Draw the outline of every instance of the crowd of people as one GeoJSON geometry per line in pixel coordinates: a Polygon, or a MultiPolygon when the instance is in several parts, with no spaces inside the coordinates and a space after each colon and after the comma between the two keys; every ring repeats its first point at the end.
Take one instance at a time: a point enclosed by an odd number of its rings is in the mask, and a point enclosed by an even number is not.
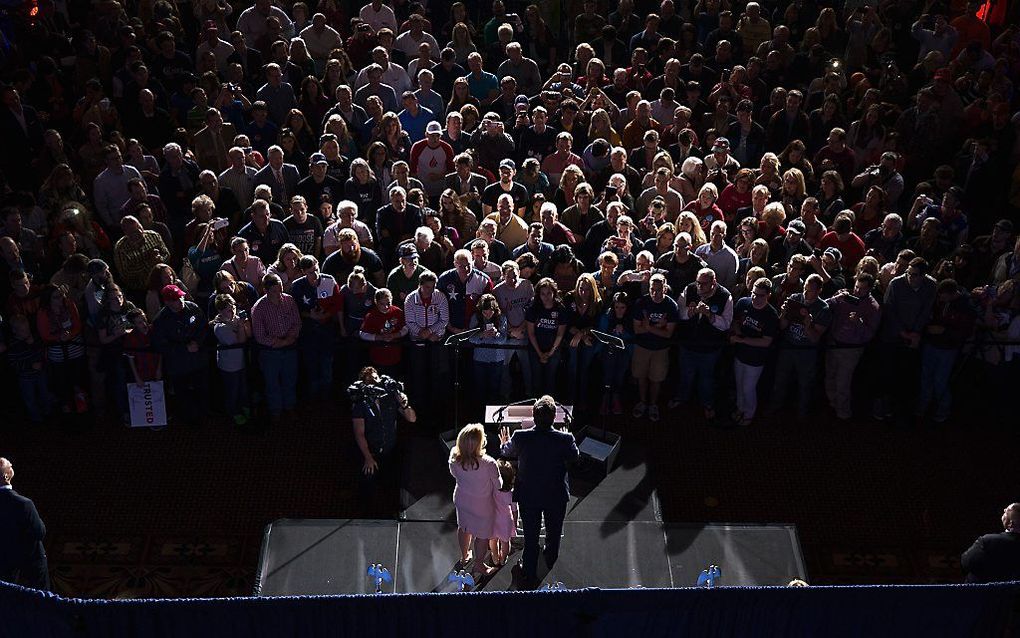
{"type": "Polygon", "coordinates": [[[855,388],[867,390],[876,419],[902,413],[944,421],[951,411],[950,375],[968,342],[1001,343],[985,356],[1015,379],[1020,362],[1020,243],[1014,226],[1020,206],[1015,79],[1020,71],[1020,38],[1009,3],[739,1],[555,0],[536,4],[499,0],[491,3],[297,1],[41,2],[27,15],[13,17],[2,60],[0,295],[6,370],[31,422],[94,409],[128,420],[128,385],[163,380],[176,401],[171,415],[185,422],[203,421],[210,405],[244,425],[257,407],[279,422],[301,401],[329,397],[336,369],[348,383],[365,363],[406,382],[412,401],[427,418],[448,406],[453,368],[482,403],[555,392],[583,410],[659,420],[663,410],[696,400],[707,418],[751,424],[763,395],[773,411],[790,399],[801,416],[808,414],[817,383],[838,419],[853,417],[855,388]],[[444,345],[448,337],[473,329],[462,363],[444,345]]]}

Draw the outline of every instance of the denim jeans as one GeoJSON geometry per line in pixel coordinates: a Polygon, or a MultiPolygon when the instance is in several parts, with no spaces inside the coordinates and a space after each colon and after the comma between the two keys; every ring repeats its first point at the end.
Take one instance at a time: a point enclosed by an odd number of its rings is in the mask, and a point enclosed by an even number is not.
{"type": "Polygon", "coordinates": [[[920,392],[916,411],[917,415],[923,415],[934,400],[935,408],[934,417],[939,420],[945,420],[949,416],[951,404],[951,396],[949,380],[958,354],[958,349],[947,349],[926,345],[921,349],[921,379],[920,392]]]}
{"type": "Polygon", "coordinates": [[[608,387],[612,393],[620,393],[626,384],[627,376],[630,371],[632,353],[630,348],[623,350],[605,348],[602,353],[603,363],[603,385],[608,387]]]}
{"type": "Polygon", "coordinates": [[[581,344],[576,348],[569,348],[567,395],[572,405],[581,405],[586,402],[590,383],[589,373],[595,356],[595,347],[581,344]]]}
{"type": "Polygon", "coordinates": [[[300,355],[305,374],[305,386],[308,396],[313,397],[323,396],[332,388],[334,356],[333,349],[334,345],[328,338],[317,335],[310,335],[301,341],[300,355]]]}
{"type": "Polygon", "coordinates": [[[174,389],[175,398],[180,408],[180,413],[185,423],[197,424],[207,416],[209,393],[209,380],[208,369],[204,366],[189,372],[169,375],[168,380],[174,389]]]}
{"type": "Polygon", "coordinates": [[[289,410],[294,408],[296,401],[296,394],[298,359],[296,349],[267,349],[260,350],[259,360],[265,382],[265,390],[267,407],[271,415],[278,416],[284,409],[289,410]]]}
{"type": "Polygon", "coordinates": [[[720,354],[719,350],[704,352],[681,348],[679,358],[680,383],[677,397],[682,403],[690,400],[696,384],[698,396],[703,407],[710,409],[714,407],[715,399],[715,373],[720,354]]]}
{"type": "Polygon", "coordinates": [[[549,358],[547,363],[542,364],[536,352],[530,351],[528,356],[531,366],[531,374],[534,393],[538,395],[550,394],[555,396],[556,388],[556,376],[560,360],[560,353],[557,352],[549,358]]]}
{"type": "Polygon", "coordinates": [[[495,397],[499,396],[500,388],[502,380],[504,366],[503,362],[483,362],[473,361],[473,367],[475,390],[477,394],[476,398],[480,399],[483,403],[495,401],[495,397]]]}
{"type": "Polygon", "coordinates": [[[41,422],[45,416],[49,413],[51,404],[46,375],[41,371],[31,375],[18,377],[20,393],[30,420],[34,422],[41,422]]]}
{"type": "MultiPolygon", "coordinates": [[[[521,372],[524,394],[529,397],[533,395],[532,368],[529,360],[530,348],[512,349],[507,349],[504,364],[504,373],[501,388],[501,397],[507,400],[511,399],[511,395],[513,380],[511,373],[511,362],[515,356],[519,363],[521,372]]],[[[517,344],[526,345],[524,341],[508,341],[507,345],[512,345],[517,344]]]]}
{"type": "Polygon", "coordinates": [[[791,384],[796,384],[798,396],[798,413],[801,417],[806,416],[809,408],[817,364],[818,352],[816,348],[788,348],[780,348],[777,360],[771,405],[772,409],[778,409],[784,404],[791,384]]]}
{"type": "Polygon", "coordinates": [[[243,409],[248,407],[249,401],[247,382],[247,377],[248,371],[245,367],[237,371],[221,371],[221,376],[223,383],[224,401],[224,405],[227,415],[232,417],[242,413],[243,409]]]}
{"type": "Polygon", "coordinates": [[[133,377],[129,380],[125,369],[125,365],[117,361],[118,365],[113,365],[108,368],[105,376],[106,392],[112,397],[120,415],[128,415],[130,410],[128,397],[127,384],[135,381],[133,377]]]}

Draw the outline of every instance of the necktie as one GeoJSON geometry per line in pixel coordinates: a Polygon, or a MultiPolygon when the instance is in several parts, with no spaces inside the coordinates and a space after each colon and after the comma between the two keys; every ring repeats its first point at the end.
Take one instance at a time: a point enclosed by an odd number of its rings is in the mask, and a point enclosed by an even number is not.
{"type": "Polygon", "coordinates": [[[276,170],[275,173],[276,179],[278,183],[282,201],[286,202],[286,191],[285,184],[282,173],[282,170],[276,170]]]}

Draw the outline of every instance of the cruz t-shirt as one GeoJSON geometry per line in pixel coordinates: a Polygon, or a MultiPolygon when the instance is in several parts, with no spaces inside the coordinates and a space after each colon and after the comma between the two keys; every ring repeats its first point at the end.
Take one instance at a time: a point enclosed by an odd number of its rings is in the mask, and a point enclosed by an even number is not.
{"type": "MultiPolygon", "coordinates": [[[[679,310],[676,300],[664,295],[662,302],[655,303],[650,295],[645,295],[639,299],[635,305],[634,314],[635,321],[640,320],[650,325],[660,324],[664,318],[666,323],[677,323],[679,319],[679,310]]],[[[669,339],[645,332],[636,336],[635,343],[648,350],[660,350],[668,348],[670,344],[669,339]]]]}
{"type": "MultiPolygon", "coordinates": [[[[759,310],[753,306],[750,296],[739,299],[734,307],[734,321],[740,328],[740,335],[749,338],[759,338],[765,336],[775,338],[779,330],[779,316],[775,308],[770,304],[759,310]]],[[[769,348],[738,343],[734,350],[734,355],[737,360],[749,366],[760,367],[766,364],[769,348]]]]}
{"type": "Polygon", "coordinates": [[[567,312],[562,304],[556,303],[551,309],[546,307],[540,302],[536,301],[527,309],[525,316],[528,321],[534,324],[535,338],[541,352],[549,352],[552,348],[556,338],[559,327],[567,323],[567,312]]]}

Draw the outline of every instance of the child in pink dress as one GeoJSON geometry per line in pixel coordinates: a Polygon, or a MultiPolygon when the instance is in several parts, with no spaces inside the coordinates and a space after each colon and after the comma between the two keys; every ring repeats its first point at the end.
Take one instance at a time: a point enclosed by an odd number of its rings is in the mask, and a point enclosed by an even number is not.
{"type": "Polygon", "coordinates": [[[493,535],[490,541],[490,550],[493,562],[499,566],[505,565],[510,551],[510,542],[516,535],[518,512],[517,504],[513,502],[512,492],[515,479],[515,468],[508,462],[500,459],[497,463],[501,481],[501,488],[494,494],[496,512],[493,528],[493,535]]]}

